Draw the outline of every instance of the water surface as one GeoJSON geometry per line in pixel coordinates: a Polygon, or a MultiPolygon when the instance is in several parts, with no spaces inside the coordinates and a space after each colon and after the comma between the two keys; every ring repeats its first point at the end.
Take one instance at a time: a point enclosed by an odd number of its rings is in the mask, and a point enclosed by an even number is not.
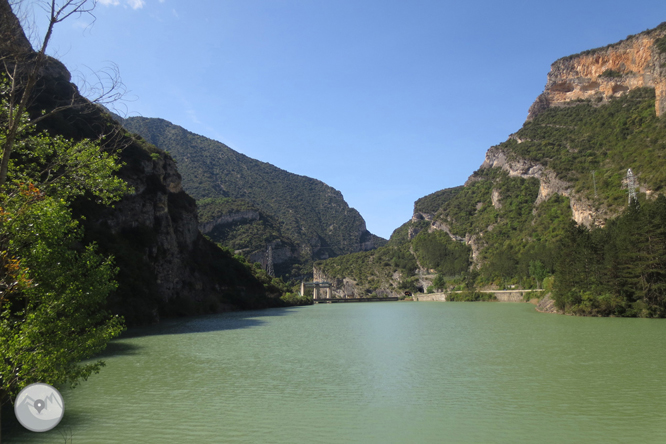
{"type": "Polygon", "coordinates": [[[323,443],[558,442],[666,442],[666,320],[581,318],[536,313],[530,304],[409,302],[335,304],[226,314],[166,322],[159,326],[132,331],[132,335],[113,342],[105,356],[107,367],[74,390],[63,390],[67,410],[62,423],[53,431],[41,434],[22,432],[13,422],[3,438],[8,443],[64,442],[63,435],[72,443],[323,443]]]}

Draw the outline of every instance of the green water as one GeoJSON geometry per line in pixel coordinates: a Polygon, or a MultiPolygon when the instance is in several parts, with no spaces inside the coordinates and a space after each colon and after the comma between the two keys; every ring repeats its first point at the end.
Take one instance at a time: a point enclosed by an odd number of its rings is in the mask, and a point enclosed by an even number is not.
{"type": "Polygon", "coordinates": [[[666,442],[666,320],[578,318],[536,313],[529,304],[389,302],[357,304],[336,304],[227,314],[182,320],[133,332],[134,336],[113,342],[106,357],[107,367],[75,390],[63,390],[67,415],[55,430],[41,434],[20,431],[14,422],[8,425],[3,442],[50,442],[97,443],[456,443],[461,442],[552,443],[666,442]]]}

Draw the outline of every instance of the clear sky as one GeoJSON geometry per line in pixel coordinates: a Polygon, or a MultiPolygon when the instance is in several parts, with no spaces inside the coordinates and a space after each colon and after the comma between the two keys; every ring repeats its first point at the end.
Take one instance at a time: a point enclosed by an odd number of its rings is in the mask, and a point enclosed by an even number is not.
{"type": "Polygon", "coordinates": [[[370,231],[386,238],[412,215],[414,200],[438,190],[459,185],[484,161],[485,151],[521,127],[531,103],[542,92],[551,63],[561,57],[614,42],[666,22],[665,0],[606,1],[470,0],[100,0],[95,11],[96,20],[92,26],[90,17],[73,18],[56,28],[50,54],[60,58],[74,74],[87,75],[116,63],[129,94],[119,108],[130,116],[161,117],[191,131],[224,143],[242,153],[294,173],[314,177],[341,191],[348,203],[362,214],[370,231]]]}

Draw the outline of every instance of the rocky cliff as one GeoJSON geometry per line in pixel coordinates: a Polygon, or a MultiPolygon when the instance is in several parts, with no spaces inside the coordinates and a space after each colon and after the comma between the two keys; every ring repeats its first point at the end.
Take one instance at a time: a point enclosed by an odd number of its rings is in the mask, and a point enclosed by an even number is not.
{"type": "Polygon", "coordinates": [[[621,42],[560,59],[553,64],[544,91],[531,106],[525,124],[504,142],[489,148],[479,169],[470,175],[464,186],[437,191],[416,201],[412,219],[394,231],[387,247],[372,255],[337,258],[316,264],[323,278],[333,279],[340,289],[355,282],[370,290],[388,287],[404,289],[429,285],[422,275],[436,272],[453,283],[464,264],[469,265],[469,277],[476,279],[474,269],[480,272],[479,285],[537,285],[530,273],[531,263],[539,262],[552,274],[557,260],[559,239],[570,229],[572,221],[589,228],[601,226],[626,208],[628,200],[627,170],[631,168],[635,177],[639,199],[651,199],[666,190],[666,121],[663,116],[666,105],[666,23],[656,28],[628,38],[621,42]],[[471,260],[465,264],[462,256],[468,253],[471,260]]]}
{"type": "Polygon", "coordinates": [[[537,115],[549,107],[566,105],[574,101],[591,99],[600,104],[606,103],[612,98],[626,93],[637,88],[649,87],[655,89],[656,97],[655,110],[658,117],[666,110],[666,22],[655,29],[633,36],[615,44],[559,59],[551,67],[545,89],[529,109],[528,120],[532,120],[537,115]]]}
{"type": "MultiPolygon", "coordinates": [[[[29,112],[34,116],[64,105],[68,107],[41,122],[40,128],[76,140],[87,138],[101,141],[103,149],[119,153],[123,165],[118,175],[133,187],[133,192],[111,207],[103,207],[87,200],[80,200],[75,206],[76,212],[83,216],[86,240],[97,243],[102,253],[114,256],[119,269],[119,288],[109,302],[112,310],[125,316],[130,324],[157,321],[162,315],[182,315],[243,308],[263,307],[279,304],[275,294],[270,294],[245,266],[204,238],[199,231],[195,201],[182,190],[181,177],[171,156],[152,146],[129,135],[101,108],[81,97],[66,68],[55,59],[49,58],[41,72],[29,112]]],[[[0,56],[10,69],[16,62],[20,68],[34,57],[31,47],[6,0],[0,0],[0,23],[3,40],[0,44],[0,56]]]]}
{"type": "MultiPolygon", "coordinates": [[[[572,184],[559,178],[554,171],[534,161],[518,157],[498,146],[493,146],[486,153],[485,159],[479,169],[497,168],[507,172],[510,177],[518,177],[526,179],[532,178],[539,180],[539,192],[534,203],[535,207],[557,194],[569,198],[572,216],[576,223],[589,227],[601,225],[611,214],[605,209],[595,208],[592,202],[575,192],[572,184]]],[[[496,209],[501,209],[501,199],[499,190],[493,188],[492,201],[496,209]]],[[[468,181],[468,183],[474,182],[474,175],[468,181]]]]}

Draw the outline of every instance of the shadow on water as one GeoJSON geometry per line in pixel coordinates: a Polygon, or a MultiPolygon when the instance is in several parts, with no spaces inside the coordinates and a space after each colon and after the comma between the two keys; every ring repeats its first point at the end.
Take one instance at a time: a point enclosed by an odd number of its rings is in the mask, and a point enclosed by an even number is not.
{"type": "MultiPolygon", "coordinates": [[[[48,438],[47,442],[60,443],[68,443],[76,441],[73,436],[73,432],[78,426],[88,424],[91,420],[84,415],[74,411],[67,411],[61,422],[54,429],[47,432],[39,433],[39,438],[48,438]]],[[[29,442],[34,437],[35,433],[27,430],[17,420],[11,403],[6,403],[2,408],[2,442],[29,442]]]]}
{"type": "Polygon", "coordinates": [[[192,333],[203,333],[228,330],[243,329],[262,326],[268,322],[261,318],[280,316],[285,316],[299,309],[299,307],[288,307],[284,308],[273,308],[261,310],[240,311],[198,316],[166,319],[155,325],[129,328],[117,340],[148,336],[185,334],[192,333]]]}
{"type": "MultiPolygon", "coordinates": [[[[260,327],[268,323],[263,318],[279,316],[286,316],[301,307],[287,307],[260,310],[229,312],[219,314],[167,319],[156,325],[130,328],[118,338],[110,342],[104,351],[90,359],[94,360],[122,356],[136,355],[141,353],[144,347],[135,343],[126,341],[128,339],[150,336],[200,333],[260,327]]],[[[1,407],[2,442],[9,439],[22,441],[24,436],[33,434],[22,427],[14,415],[14,410],[11,403],[7,403],[1,407]]],[[[53,442],[71,442],[71,430],[87,421],[84,415],[78,415],[74,412],[68,412],[63,419],[62,423],[52,431],[48,432],[53,434],[53,442]]]]}
{"type": "Polygon", "coordinates": [[[140,354],[140,350],[144,347],[139,346],[135,344],[122,341],[122,339],[117,339],[109,342],[105,350],[94,356],[93,359],[101,359],[118,356],[127,356],[140,354]]]}
{"type": "Polygon", "coordinates": [[[218,314],[166,319],[156,325],[129,328],[116,339],[112,340],[102,352],[92,357],[91,360],[103,359],[112,357],[138,355],[144,347],[133,342],[127,342],[128,339],[151,336],[187,334],[192,333],[201,333],[257,327],[263,326],[267,322],[259,318],[278,316],[284,316],[294,311],[295,307],[285,307],[260,310],[229,312],[218,314]]]}

